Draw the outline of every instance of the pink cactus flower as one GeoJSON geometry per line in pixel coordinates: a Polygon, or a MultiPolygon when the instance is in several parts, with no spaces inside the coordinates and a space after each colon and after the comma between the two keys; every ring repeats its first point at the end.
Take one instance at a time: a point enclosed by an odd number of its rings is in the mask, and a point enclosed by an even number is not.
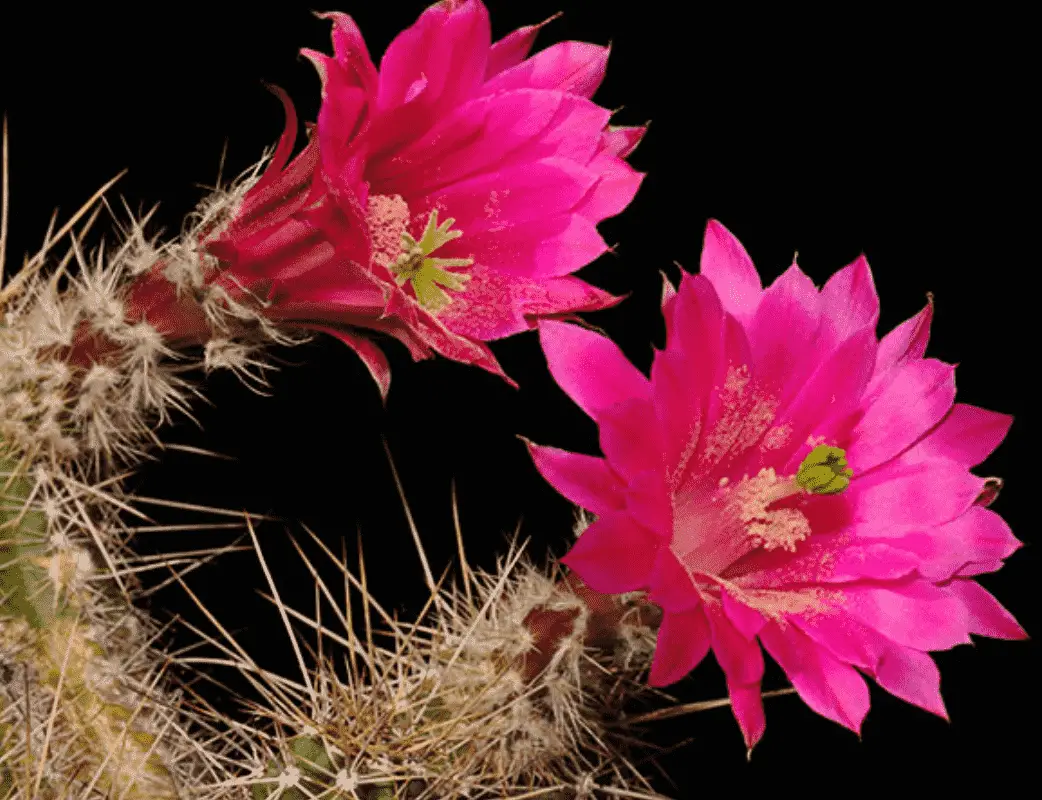
{"type": "MultiPolygon", "coordinates": [[[[611,113],[589,100],[604,76],[608,48],[566,41],[526,58],[540,26],[525,27],[492,44],[487,8],[476,0],[436,3],[390,44],[377,70],[354,20],[343,14],[322,15],[333,23],[333,56],[303,50],[321,74],[324,95],[315,134],[306,149],[286,166],[297,128],[287,100],[289,124],[272,164],[221,237],[208,248],[224,262],[221,279],[229,287],[260,288],[270,318],[334,334],[358,351],[385,393],[390,375],[385,357],[364,333],[377,330],[400,339],[416,359],[436,353],[503,374],[485,342],[530,329],[536,319],[607,308],[621,300],[570,275],[609,249],[595,228],[600,221],[621,212],[633,198],[643,177],[624,162],[645,129],[609,127],[611,113]]],[[[153,315],[165,317],[153,302],[153,315]]]]}
{"type": "Polygon", "coordinates": [[[676,293],[667,283],[662,304],[667,326],[667,348],[655,354],[649,381],[612,342],[586,329],[557,321],[540,323],[541,340],[551,372],[564,391],[598,423],[603,459],[530,444],[536,467],[561,494],[598,516],[562,560],[596,592],[643,592],[664,611],[649,682],[667,685],[685,677],[712,650],[725,673],[734,712],[750,749],[766,727],[761,694],[764,649],[777,661],[807,705],[857,733],[870,704],[865,674],[892,694],[944,718],[937,667],[927,652],[970,642],[970,634],[1013,639],[1027,636],[1015,620],[972,576],[997,570],[1020,545],[1000,516],[985,507],[985,480],[970,473],[1006,436],[1011,417],[955,401],[954,367],[924,356],[931,318],[931,306],[877,340],[878,297],[864,256],[835,274],[820,291],[795,263],[766,290],[742,245],[719,222],[708,223],[699,275],[685,274],[676,293]]]}

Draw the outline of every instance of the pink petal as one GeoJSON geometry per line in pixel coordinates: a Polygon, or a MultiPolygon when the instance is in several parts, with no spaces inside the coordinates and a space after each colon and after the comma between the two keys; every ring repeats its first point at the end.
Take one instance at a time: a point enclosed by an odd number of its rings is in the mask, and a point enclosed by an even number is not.
{"type": "Polygon", "coordinates": [[[595,222],[615,216],[623,211],[633,200],[645,175],[637,172],[625,162],[606,149],[602,149],[594,159],[586,165],[587,169],[599,175],[600,179],[581,202],[574,208],[576,212],[595,222]]]}
{"type": "Polygon", "coordinates": [[[657,635],[655,651],[648,680],[649,685],[659,687],[676,683],[690,673],[705,657],[710,649],[711,637],[708,624],[700,606],[686,611],[665,613],[657,635]]]}
{"type": "Polygon", "coordinates": [[[415,24],[398,35],[387,48],[380,64],[379,106],[387,108],[406,103],[410,90],[418,80],[423,80],[422,103],[430,108],[437,105],[449,108],[473,94],[484,81],[491,42],[491,35],[487,9],[479,2],[468,2],[454,6],[434,4],[423,12],[415,24]]]}
{"type": "Polygon", "coordinates": [[[722,335],[724,317],[718,296],[707,278],[683,273],[680,289],[672,300],[668,300],[666,350],[655,353],[651,371],[651,381],[655,408],[663,434],[664,457],[667,470],[671,473],[693,456],[704,425],[709,396],[724,359],[722,335]]]}
{"type": "MultiPolygon", "coordinates": [[[[611,112],[578,95],[549,92],[556,99],[557,109],[555,116],[542,134],[509,153],[509,161],[516,162],[552,157],[568,158],[580,164],[589,164],[603,148],[602,134],[610,119],[611,112]]],[[[537,93],[545,90],[524,89],[497,95],[502,103],[512,103],[512,99],[516,94],[537,93]]]]}
{"type": "Polygon", "coordinates": [[[650,579],[650,590],[648,599],[670,613],[680,613],[689,610],[701,604],[701,596],[691,577],[670,548],[664,547],[660,551],[650,579]]]}
{"type": "Polygon", "coordinates": [[[585,530],[560,562],[578,574],[588,586],[598,592],[606,594],[617,594],[646,588],[656,560],[661,542],[658,536],[637,523],[628,515],[622,512],[608,512],[600,517],[585,530]]]}
{"type": "Polygon", "coordinates": [[[623,508],[622,493],[624,488],[603,459],[595,457],[538,445],[525,441],[537,470],[565,498],[599,516],[623,508]]]}
{"type": "Polygon", "coordinates": [[[610,126],[602,133],[602,141],[608,150],[620,158],[626,158],[637,148],[647,131],[647,125],[643,126],[610,126]]]}
{"type": "Polygon", "coordinates": [[[479,173],[493,171],[501,165],[546,157],[569,157],[576,144],[560,152],[554,147],[544,147],[542,152],[520,159],[513,159],[513,152],[530,153],[533,142],[539,143],[548,137],[554,126],[565,126],[570,130],[590,127],[582,144],[580,163],[586,163],[596,153],[598,124],[602,112],[591,104],[555,93],[533,90],[473,99],[454,109],[447,110],[430,130],[407,144],[394,149],[386,158],[370,158],[366,173],[375,194],[420,196],[440,187],[479,173]]]}
{"type": "Polygon", "coordinates": [[[839,660],[857,667],[871,675],[879,662],[886,647],[895,647],[894,643],[860,621],[849,616],[840,609],[822,613],[787,614],[786,620],[800,630],[816,643],[826,649],[839,660]]]}
{"type": "Polygon", "coordinates": [[[348,345],[361,359],[378,385],[382,399],[386,400],[390,386],[390,367],[386,357],[381,349],[369,339],[346,330],[323,326],[307,326],[313,329],[321,331],[333,336],[348,345]]]}
{"type": "Polygon", "coordinates": [[[764,662],[761,648],[755,638],[746,637],[729,621],[720,605],[703,605],[708,619],[712,637],[712,646],[715,657],[726,675],[729,685],[742,685],[759,684],[764,674],[764,662]]]}
{"type": "Polygon", "coordinates": [[[778,663],[789,678],[797,692],[812,710],[859,734],[861,725],[870,705],[869,690],[863,678],[854,668],[838,660],[791,625],[783,630],[776,625],[769,625],[759,634],[764,647],[778,663]]]}
{"type": "Polygon", "coordinates": [[[1013,421],[1011,416],[966,404],[958,403],[952,406],[947,416],[906,454],[904,458],[919,459],[948,458],[968,468],[980,464],[995,450],[1004,439],[1013,421]]]}
{"type": "Polygon", "coordinates": [[[821,360],[817,368],[803,383],[802,387],[785,408],[778,413],[773,425],[788,432],[786,443],[768,452],[772,463],[785,463],[785,474],[793,474],[811,448],[807,443],[808,436],[821,436],[827,440],[835,438],[856,409],[871,372],[877,344],[873,330],[866,328],[843,342],[830,354],[821,360]]]}
{"type": "Polygon", "coordinates": [[[719,222],[712,220],[707,225],[699,272],[713,284],[725,310],[741,319],[750,318],[758,304],[762,290],[761,280],[750,258],[741,243],[719,222]]]}
{"type": "Polygon", "coordinates": [[[489,52],[486,70],[486,81],[501,72],[515,66],[523,61],[530,51],[540,30],[547,22],[531,25],[519,28],[493,44],[489,52]]]}
{"type": "Polygon", "coordinates": [[[490,341],[530,330],[540,318],[564,317],[576,312],[595,311],[614,306],[622,300],[573,277],[555,278],[538,281],[496,271],[479,264],[462,272],[470,276],[463,291],[452,292],[453,302],[437,314],[444,325],[457,334],[486,341],[490,341]]]}
{"type": "Polygon", "coordinates": [[[947,580],[970,564],[990,565],[1000,563],[1023,545],[1012,534],[1008,525],[997,513],[975,505],[948,523],[921,531],[913,531],[904,535],[887,539],[889,544],[913,554],[920,574],[924,577],[936,581],[947,580]]]}
{"type": "Polygon", "coordinates": [[[843,590],[842,608],[849,614],[898,644],[918,650],[945,650],[959,644],[970,643],[968,618],[956,595],[925,581],[917,580],[908,583],[888,586],[864,585],[847,585],[843,590]]]}
{"type": "Polygon", "coordinates": [[[728,692],[730,697],[732,710],[743,734],[745,745],[750,752],[762,737],[765,731],[766,723],[761,683],[742,685],[728,683],[728,692]]]}
{"type": "Polygon", "coordinates": [[[822,324],[822,334],[833,341],[839,341],[866,327],[875,330],[879,314],[879,300],[867,260],[863,254],[851,264],[834,274],[823,287],[821,295],[823,313],[822,324]]]}
{"type": "Polygon", "coordinates": [[[984,485],[984,480],[971,474],[963,467],[952,461],[938,460],[908,462],[902,457],[859,479],[856,475],[845,494],[851,506],[853,520],[849,527],[859,538],[890,537],[903,535],[911,528],[939,525],[951,521],[971,507],[984,485]]]}
{"type": "Polygon", "coordinates": [[[467,253],[485,266],[499,271],[539,280],[568,275],[593,261],[609,249],[592,221],[571,212],[559,216],[522,223],[500,231],[481,231],[451,243],[442,249],[447,257],[452,251],[463,252],[464,246],[467,253]]]}
{"type": "Polygon", "coordinates": [[[849,462],[856,474],[862,473],[896,456],[919,439],[946,415],[952,407],[955,395],[954,367],[934,359],[914,360],[891,370],[885,384],[871,402],[851,434],[851,442],[847,449],[849,462]]]}
{"type": "Polygon", "coordinates": [[[808,344],[816,341],[821,314],[822,300],[812,281],[794,264],[764,291],[749,327],[749,338],[754,360],[754,370],[758,381],[776,393],[780,402],[785,402],[801,386],[821,355],[817,346],[808,344]]]}
{"type": "Polygon", "coordinates": [[[607,459],[621,476],[631,480],[648,471],[653,471],[664,492],[666,484],[664,480],[661,437],[653,419],[648,421],[652,413],[645,396],[616,403],[608,410],[603,411],[597,419],[599,426],[599,439],[602,451],[607,459]]]}
{"type": "MultiPolygon", "coordinates": [[[[761,400],[756,382],[743,386],[739,376],[737,388],[729,390],[727,385],[735,383],[736,370],[747,369],[752,360],[744,328],[734,316],[726,314],[723,319],[721,342],[721,355],[716,361],[716,372],[707,398],[705,414],[696,456],[700,472],[732,461],[743,454],[754,444],[757,437],[752,433],[762,421],[761,400]],[[750,419],[754,425],[746,427],[750,419]]],[[[694,478],[698,471],[690,470],[689,475],[694,478]]],[[[693,341],[688,340],[688,347],[696,345],[693,341]]]]}
{"type": "Polygon", "coordinates": [[[630,478],[625,489],[625,507],[627,512],[643,525],[668,541],[672,537],[673,525],[671,501],[660,469],[652,469],[638,474],[630,478]]]}
{"type": "Polygon", "coordinates": [[[489,348],[482,343],[471,340],[453,333],[439,323],[428,321],[421,326],[423,340],[438,354],[455,361],[480,367],[493,374],[503,378],[510,385],[517,389],[517,383],[507,376],[489,348]]]}
{"type": "Polygon", "coordinates": [[[482,91],[488,93],[524,88],[554,89],[588,98],[592,96],[604,78],[609,52],[607,48],[583,42],[567,41],[550,46],[512,68],[499,73],[487,82],[482,91]]]}
{"type": "Polygon", "coordinates": [[[297,120],[295,109],[291,100],[284,90],[274,86],[273,91],[282,103],[286,119],[286,124],[275,151],[264,173],[247,194],[255,196],[276,179],[284,168],[294,147],[298,131],[297,120]]]}
{"type": "Polygon", "coordinates": [[[992,595],[976,582],[969,579],[958,578],[945,585],[946,589],[954,595],[965,609],[970,633],[996,638],[1018,640],[1029,638],[1027,633],[1010,613],[992,595]]]}
{"type": "Polygon", "coordinates": [[[297,130],[295,113],[289,99],[284,94],[280,96],[284,104],[287,117],[287,124],[273,158],[262,177],[246,194],[232,222],[219,239],[236,241],[266,234],[267,230],[279,223],[287,221],[309,201],[314,189],[314,177],[320,165],[320,155],[317,140],[312,140],[287,168],[283,169],[284,161],[296,140],[297,130]]]}
{"type": "Polygon", "coordinates": [[[874,678],[881,687],[892,694],[916,706],[948,720],[948,716],[940,691],[940,674],[935,662],[928,654],[916,650],[894,645],[886,651],[874,670],[874,678]]]}
{"type": "Polygon", "coordinates": [[[539,324],[540,340],[551,373],[557,383],[579,407],[595,420],[614,405],[632,399],[648,399],[650,392],[649,380],[633,366],[612,341],[603,336],[578,326],[552,321],[544,321],[539,324]]]}
{"type": "Polygon", "coordinates": [[[750,640],[754,638],[767,622],[766,618],[761,614],[748,606],[735,599],[725,590],[721,592],[722,608],[727,619],[742,636],[750,640]]]}
{"type": "Polygon", "coordinates": [[[922,358],[928,342],[933,312],[932,300],[919,314],[896,327],[880,340],[873,378],[868,391],[872,392],[876,386],[892,368],[907,361],[922,358]]]}
{"type": "Polygon", "coordinates": [[[1001,569],[1005,565],[1003,560],[996,560],[984,562],[970,562],[962,566],[952,577],[972,577],[984,574],[993,573],[1001,569]]]}
{"type": "Polygon", "coordinates": [[[724,576],[730,579],[739,578],[743,587],[773,589],[819,583],[843,583],[860,580],[892,580],[915,574],[920,562],[918,556],[900,547],[900,542],[850,542],[848,534],[826,535],[817,532],[810,539],[800,545],[795,555],[779,550],[772,551],[756,550],[731,567],[724,576]]]}
{"type": "Polygon", "coordinates": [[[379,78],[376,68],[371,59],[362,34],[354,20],[348,15],[336,12],[316,13],[319,18],[333,21],[332,38],[335,56],[331,57],[310,49],[302,49],[300,53],[310,60],[318,71],[323,85],[323,97],[327,92],[330,69],[339,69],[349,85],[365,88],[368,94],[376,90],[379,78]]]}
{"type": "MultiPolygon", "coordinates": [[[[500,235],[519,225],[569,213],[599,181],[597,174],[566,159],[545,159],[541,161],[509,166],[446,186],[421,200],[410,202],[410,212],[420,217],[419,226],[423,226],[430,211],[440,209],[439,219],[455,218],[454,229],[462,231],[465,235],[456,241],[451,251],[453,257],[462,253],[473,254],[468,236],[481,232],[500,235]]],[[[440,251],[450,253],[450,248],[444,246],[440,251]]],[[[422,229],[413,234],[422,234],[422,229]]]]}
{"type": "Polygon", "coordinates": [[[667,331],[671,331],[673,323],[673,309],[675,305],[675,300],[677,292],[666,273],[659,271],[663,280],[663,288],[661,298],[661,305],[666,324],[667,331]]]}

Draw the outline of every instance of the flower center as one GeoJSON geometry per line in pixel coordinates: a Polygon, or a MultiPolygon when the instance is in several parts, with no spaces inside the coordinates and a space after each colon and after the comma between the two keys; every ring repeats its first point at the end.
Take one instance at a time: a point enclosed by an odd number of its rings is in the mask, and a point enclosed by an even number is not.
{"type": "Polygon", "coordinates": [[[406,231],[401,232],[401,253],[388,266],[399,286],[404,286],[407,282],[411,284],[418,302],[430,311],[437,312],[449,304],[452,298],[440,287],[444,287],[457,291],[463,290],[469,275],[446,271],[448,267],[465,267],[473,264],[473,258],[441,258],[431,256],[439,248],[463,235],[461,230],[451,230],[455,220],[451,217],[439,225],[437,208],[431,212],[422,237],[418,241],[406,231]]]}
{"type": "Polygon", "coordinates": [[[848,487],[853,472],[847,466],[844,451],[836,447],[818,446],[806,457],[795,475],[787,479],[779,477],[773,468],[764,468],[755,476],[746,476],[732,487],[725,477],[715,487],[706,482],[674,497],[674,533],[671,546],[678,559],[694,573],[718,577],[733,563],[757,548],[795,552],[798,544],[811,535],[810,522],[797,506],[776,507],[778,503],[799,496],[837,494],[848,487]]]}

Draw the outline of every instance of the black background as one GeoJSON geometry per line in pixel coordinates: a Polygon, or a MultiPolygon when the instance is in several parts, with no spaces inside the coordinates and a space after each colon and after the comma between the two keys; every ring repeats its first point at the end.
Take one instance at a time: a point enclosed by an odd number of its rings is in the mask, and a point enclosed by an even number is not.
{"type": "MultiPolygon", "coordinates": [[[[817,284],[865,251],[882,299],[881,332],[918,312],[932,290],[937,304],[930,355],[958,364],[959,400],[1016,415],[1010,438],[979,471],[1007,479],[996,508],[1028,544],[1000,573],[982,580],[1029,630],[1038,633],[1035,461],[1028,452],[1037,423],[1030,375],[1034,366],[1034,186],[1028,160],[1029,115],[1022,19],[959,15],[913,18],[859,9],[800,16],[755,7],[718,9],[650,2],[616,5],[547,0],[517,3],[490,0],[494,35],[565,12],[542,33],[537,48],[567,38],[613,44],[607,79],[596,99],[626,125],[652,120],[650,132],[631,160],[648,177],[630,210],[601,228],[618,250],[582,272],[593,284],[633,296],[616,309],[592,316],[644,370],[663,337],[658,314],[661,269],[678,279],[677,261],[696,270],[705,221],[717,217],[743,241],[768,284],[791,262],[793,251],[817,284]]],[[[391,344],[392,390],[385,409],[359,360],[340,343],[325,340],[277,355],[296,364],[272,375],[273,397],[256,397],[227,375],[208,381],[209,406],[195,407],[204,430],[183,422],[165,431],[165,440],[212,448],[236,459],[222,462],[171,451],[140,474],[139,491],[179,500],[267,513],[307,525],[335,548],[361,531],[374,590],[384,603],[408,616],[423,602],[422,576],[383,449],[387,440],[436,572],[450,563],[453,547],[450,489],[455,482],[465,540],[474,563],[489,568],[518,523],[536,558],[566,549],[574,511],[534,471],[516,434],[568,449],[595,452],[596,428],[549,379],[534,333],[492,346],[520,391],[474,368],[436,360],[413,365],[403,350],[391,344]]],[[[0,21],[0,106],[9,116],[11,155],[10,265],[38,246],[54,207],[68,214],[120,169],[130,168],[117,189],[136,210],[162,202],[155,221],[173,232],[214,177],[227,140],[226,177],[248,167],[282,132],[282,110],[260,81],[285,87],[305,120],[317,115],[319,82],[298,48],[329,49],[328,24],[311,16],[308,3],[140,5],[119,11],[97,3],[61,9],[42,3],[4,11],[0,21]]],[[[1039,645],[984,640],[938,655],[951,725],[875,690],[862,739],[817,716],[792,697],[769,700],[767,734],[747,766],[738,728],[724,709],[660,725],[660,741],[695,740],[661,762],[677,784],[660,789],[683,799],[710,785],[774,784],[814,795],[873,784],[893,786],[1027,772],[1037,749],[1039,645]],[[833,784],[834,773],[856,782],[833,784]]],[[[190,583],[261,663],[292,670],[290,649],[274,610],[254,591],[265,586],[254,556],[233,554],[192,576],[190,583]]],[[[424,2],[348,3],[375,56],[423,9],[424,2]]],[[[278,523],[258,529],[286,599],[306,609],[313,592],[278,523]]],[[[172,551],[227,541],[209,534],[156,534],[138,542],[142,552],[172,551]]],[[[723,676],[709,661],[676,691],[687,700],[722,696],[723,676]]],[[[179,587],[156,595],[158,609],[201,620],[179,587]]],[[[156,514],[163,521],[193,521],[187,513],[156,514]]]]}

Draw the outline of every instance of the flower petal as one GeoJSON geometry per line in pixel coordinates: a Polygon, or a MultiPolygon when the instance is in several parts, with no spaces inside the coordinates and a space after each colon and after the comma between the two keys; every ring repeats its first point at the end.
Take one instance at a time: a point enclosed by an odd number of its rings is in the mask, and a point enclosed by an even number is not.
{"type": "Polygon", "coordinates": [[[689,674],[706,657],[711,645],[711,634],[702,608],[696,607],[686,611],[665,613],[657,635],[656,645],[648,681],[649,685],[657,687],[666,686],[677,682],[689,674]]]}
{"type": "Polygon", "coordinates": [[[476,174],[493,171],[502,164],[523,163],[527,160],[549,157],[569,157],[575,152],[584,156],[576,163],[585,163],[596,153],[598,125],[603,118],[602,110],[590,103],[547,91],[526,90],[500,95],[474,98],[456,108],[447,110],[430,130],[382,157],[370,157],[365,174],[375,193],[416,197],[476,174]],[[576,151],[574,141],[567,150],[548,146],[533,155],[532,149],[551,135],[554,127],[564,126],[571,133],[584,132],[582,149],[576,151]],[[514,158],[515,151],[524,157],[514,158]]]}
{"type": "Polygon", "coordinates": [[[531,50],[539,32],[546,22],[535,25],[525,26],[516,30],[494,43],[489,51],[485,77],[486,81],[501,72],[517,65],[525,59],[531,50]]]}
{"type": "Polygon", "coordinates": [[[918,707],[935,714],[946,720],[949,719],[940,691],[940,673],[933,659],[926,653],[913,649],[895,645],[887,650],[874,670],[874,678],[881,687],[892,694],[918,707]]]}
{"type": "Polygon", "coordinates": [[[902,457],[860,478],[856,476],[844,494],[851,505],[852,519],[849,528],[859,538],[887,538],[902,535],[912,529],[932,526],[950,522],[971,507],[984,485],[984,480],[971,474],[961,465],[947,460],[907,461],[902,457]]]}
{"type": "MultiPolygon", "coordinates": [[[[499,271],[539,280],[569,275],[608,251],[608,246],[598,232],[595,223],[580,215],[569,212],[562,215],[524,222],[500,231],[480,231],[466,237],[466,256],[472,255],[484,265],[499,271]]],[[[462,240],[457,240],[443,249],[447,256],[463,247],[462,240]]]]}
{"type": "Polygon", "coordinates": [[[312,329],[324,332],[335,337],[350,347],[361,359],[378,385],[382,399],[386,401],[389,392],[391,376],[389,363],[383,351],[370,339],[344,329],[318,325],[307,326],[312,329]]]}
{"type": "Polygon", "coordinates": [[[725,310],[741,319],[749,318],[754,312],[761,296],[762,284],[758,273],[741,243],[719,222],[712,220],[707,224],[699,272],[712,282],[725,310]]]}
{"type": "Polygon", "coordinates": [[[1011,416],[966,404],[956,403],[940,423],[904,455],[909,459],[927,459],[944,458],[953,460],[968,468],[978,465],[986,459],[1004,440],[1013,421],[1011,416]]]}
{"type": "Polygon", "coordinates": [[[416,101],[429,108],[436,106],[451,107],[474,93],[484,81],[491,42],[490,24],[487,10],[481,2],[465,2],[456,5],[434,4],[423,12],[415,24],[398,35],[387,48],[380,64],[380,84],[377,103],[384,109],[416,101]],[[423,89],[415,95],[417,81],[422,81],[423,89]]]}
{"type": "Polygon", "coordinates": [[[821,292],[823,314],[822,321],[822,335],[832,341],[840,341],[869,326],[874,332],[879,316],[879,300],[867,260],[863,254],[851,264],[835,273],[826,283],[821,292]]]}
{"type": "Polygon", "coordinates": [[[644,178],[644,174],[637,172],[624,161],[615,155],[607,147],[603,147],[585,168],[598,174],[600,178],[586,196],[575,208],[575,212],[595,222],[618,215],[632,202],[644,178]]]}
{"type": "Polygon", "coordinates": [[[625,491],[625,505],[627,512],[643,525],[668,541],[672,537],[673,525],[671,501],[660,469],[651,469],[638,474],[629,479],[625,491]]]}
{"type": "Polygon", "coordinates": [[[490,93],[522,88],[538,88],[551,89],[574,94],[587,98],[592,97],[604,77],[609,53],[607,48],[583,42],[567,41],[550,46],[512,68],[501,72],[489,80],[483,88],[483,92],[490,93]]]}
{"type": "Polygon", "coordinates": [[[586,584],[596,591],[605,594],[618,594],[646,588],[658,554],[660,539],[623,512],[609,512],[601,516],[584,531],[569,551],[560,561],[579,575],[586,584]]]}
{"type": "Polygon", "coordinates": [[[709,623],[712,636],[714,654],[725,674],[729,684],[742,685],[759,684],[764,674],[764,663],[761,648],[755,637],[747,637],[734,626],[725,614],[721,606],[716,604],[710,605],[703,605],[709,623]]]}
{"type": "Polygon", "coordinates": [[[596,515],[600,516],[623,507],[622,494],[624,487],[603,459],[535,444],[524,440],[537,470],[556,490],[566,498],[596,515]]]}
{"type": "Polygon", "coordinates": [[[846,457],[856,474],[861,474],[894,457],[913,444],[945,417],[952,408],[955,395],[954,367],[934,359],[914,360],[891,371],[884,387],[878,392],[851,433],[846,457]]]}
{"type": "Polygon", "coordinates": [[[708,604],[705,608],[711,631],[713,653],[725,674],[732,710],[742,732],[747,748],[751,749],[762,736],[766,723],[762,700],[761,682],[764,671],[764,660],[760,645],[754,637],[747,637],[734,626],[721,607],[708,604]]]}
{"type": "Polygon", "coordinates": [[[885,541],[892,547],[905,550],[915,559],[917,571],[925,578],[935,581],[948,580],[971,564],[989,565],[1001,562],[1021,547],[1022,543],[1015,538],[1007,523],[996,513],[986,508],[974,506],[948,523],[923,530],[913,530],[903,535],[890,537],[885,541]]]}
{"type": "Polygon", "coordinates": [[[689,610],[701,604],[701,596],[691,577],[670,548],[664,546],[660,551],[650,579],[649,601],[658,605],[665,611],[671,613],[680,613],[689,610]]]}
{"type": "Polygon", "coordinates": [[[594,311],[612,307],[623,300],[570,276],[538,281],[476,265],[464,272],[469,278],[463,291],[453,293],[451,304],[438,312],[438,317],[445,326],[457,334],[485,341],[491,341],[532,329],[540,318],[566,318],[577,312],[594,311]]]}
{"type": "Polygon", "coordinates": [[[1027,639],[1028,635],[1012,615],[987,591],[972,579],[958,578],[945,585],[946,589],[956,597],[965,610],[970,633],[1002,639],[1027,639]]]}
{"type": "Polygon", "coordinates": [[[542,321],[539,325],[540,340],[551,374],[557,383],[580,408],[596,421],[612,406],[631,399],[648,399],[650,392],[650,385],[647,378],[625,357],[617,345],[605,337],[579,326],[553,321],[542,321]]]}
{"type": "Polygon", "coordinates": [[[820,359],[821,353],[816,343],[821,316],[822,299],[812,281],[794,264],[764,291],[750,324],[749,339],[753,355],[754,372],[758,381],[778,396],[781,403],[786,402],[799,388],[820,359]]]}
{"type": "Polygon", "coordinates": [[[910,360],[922,358],[928,342],[933,312],[932,299],[923,310],[914,317],[897,326],[880,341],[872,380],[866,394],[870,394],[875,390],[891,369],[910,360]]]}
{"type": "Polygon", "coordinates": [[[608,150],[620,158],[627,158],[636,148],[642,140],[647,131],[647,125],[641,126],[613,126],[609,125],[602,135],[602,142],[608,150]]]}
{"type": "Polygon", "coordinates": [[[945,650],[960,644],[968,644],[970,627],[967,615],[956,594],[922,580],[915,580],[904,584],[886,585],[849,585],[844,587],[842,607],[849,614],[898,644],[918,650],[945,650]]]}
{"type": "Polygon", "coordinates": [[[656,419],[652,418],[646,397],[638,397],[619,402],[602,412],[597,419],[599,426],[599,439],[602,451],[615,470],[626,479],[633,480],[639,475],[651,471],[665,492],[665,484],[662,466],[662,446],[656,419]]]}
{"type": "Polygon", "coordinates": [[[437,208],[441,219],[450,217],[457,220],[452,227],[465,235],[454,242],[454,248],[439,247],[439,257],[443,251],[449,256],[478,256],[470,248],[469,236],[479,232],[498,234],[507,232],[514,226],[568,213],[593,189],[599,179],[596,173],[567,159],[549,158],[543,160],[503,166],[495,171],[483,173],[458,183],[450,184],[418,200],[403,195],[409,203],[411,212],[425,225],[430,212],[437,208]]]}
{"type": "Polygon", "coordinates": [[[742,732],[745,745],[750,753],[765,732],[766,724],[761,683],[742,685],[728,684],[728,692],[730,697],[732,710],[742,732]]]}
{"type": "Polygon", "coordinates": [[[821,360],[817,368],[806,380],[790,402],[776,416],[774,426],[788,433],[785,441],[762,455],[775,464],[784,462],[786,474],[795,473],[800,463],[812,446],[807,442],[809,435],[820,436],[827,440],[839,438],[844,431],[844,426],[855,412],[865,386],[870,377],[877,344],[874,333],[869,327],[843,341],[831,354],[821,360]]]}
{"type": "Polygon", "coordinates": [[[665,466],[671,474],[694,456],[704,424],[710,393],[725,357],[723,349],[723,310],[715,290],[707,278],[683,273],[680,292],[667,301],[667,335],[666,350],[655,352],[651,372],[651,382],[655,408],[663,435],[665,466]]]}
{"type": "Polygon", "coordinates": [[[812,710],[859,734],[861,725],[870,705],[870,698],[867,684],[854,668],[842,662],[817,645],[799,630],[791,626],[783,629],[772,623],[759,634],[764,647],[781,667],[800,696],[812,710]]]}
{"type": "Polygon", "coordinates": [[[790,621],[810,638],[827,649],[839,660],[861,668],[888,692],[910,703],[947,719],[945,708],[939,692],[940,676],[935,663],[926,653],[899,645],[872,629],[845,615],[833,613],[790,617],[790,621]]]}

